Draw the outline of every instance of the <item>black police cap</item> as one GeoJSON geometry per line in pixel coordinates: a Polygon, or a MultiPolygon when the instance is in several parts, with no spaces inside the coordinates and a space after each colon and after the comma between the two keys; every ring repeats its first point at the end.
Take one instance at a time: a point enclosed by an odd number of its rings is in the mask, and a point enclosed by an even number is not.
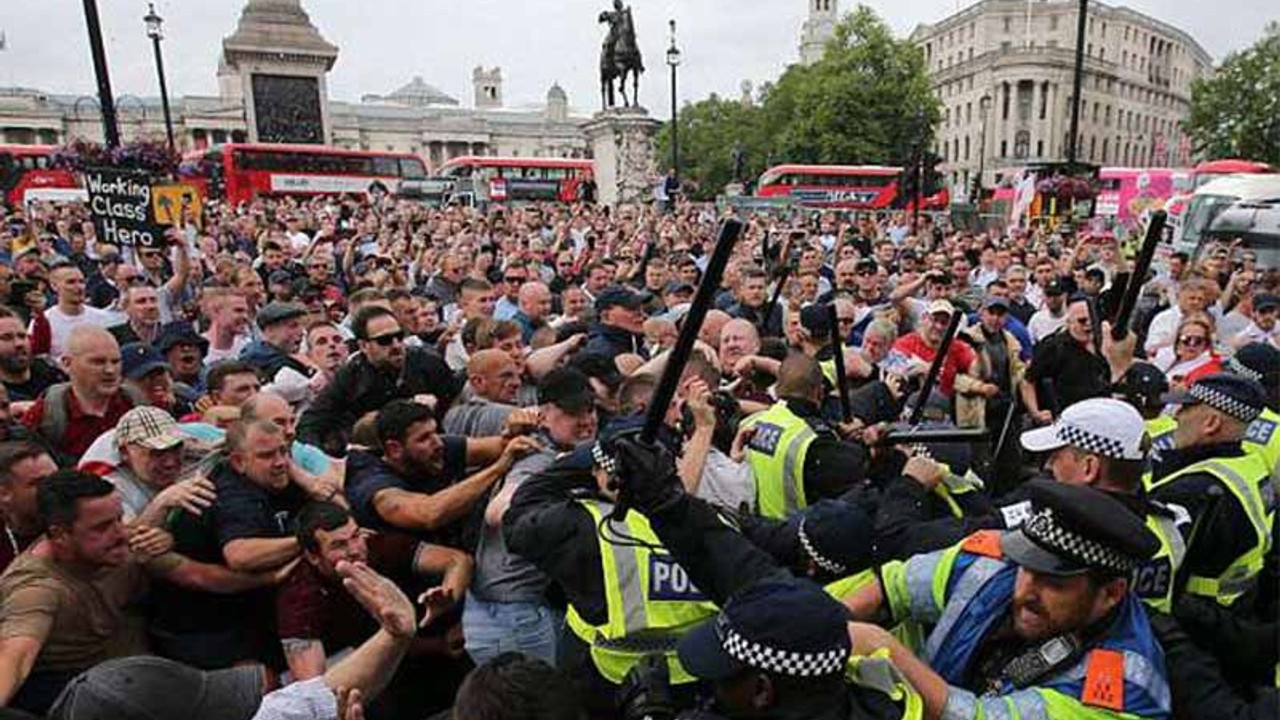
{"type": "Polygon", "coordinates": [[[1050,575],[1069,576],[1094,571],[1120,575],[1129,573],[1151,558],[1159,548],[1159,542],[1146,526],[1145,521],[1117,499],[1091,487],[1037,479],[1027,485],[1034,512],[1019,528],[1005,533],[1001,539],[1001,549],[1008,558],[1029,570],[1050,575]]]}

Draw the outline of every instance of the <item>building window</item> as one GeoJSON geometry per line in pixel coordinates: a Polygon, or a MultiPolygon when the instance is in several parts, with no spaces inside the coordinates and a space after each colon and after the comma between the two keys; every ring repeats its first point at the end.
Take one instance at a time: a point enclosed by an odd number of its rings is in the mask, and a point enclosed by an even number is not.
{"type": "Polygon", "coordinates": [[[1028,155],[1030,143],[1030,133],[1026,130],[1019,130],[1015,135],[1014,157],[1018,159],[1025,159],[1028,155]]]}
{"type": "Polygon", "coordinates": [[[972,103],[968,102],[965,106],[965,123],[967,124],[971,123],[972,115],[972,103]]]}
{"type": "Polygon", "coordinates": [[[1102,142],[1101,153],[1101,162],[1105,164],[1108,160],[1108,148],[1109,142],[1107,138],[1104,138],[1102,142]]]}
{"type": "Polygon", "coordinates": [[[1009,83],[1002,83],[1002,120],[1009,120],[1010,102],[1010,97],[1011,91],[1009,83]]]}
{"type": "Polygon", "coordinates": [[[1092,162],[1095,159],[1096,153],[1096,136],[1090,136],[1089,153],[1089,157],[1092,162]]]}
{"type": "Polygon", "coordinates": [[[1050,18],[1049,27],[1051,31],[1057,31],[1059,26],[1059,17],[1056,15],[1051,15],[1050,18]]]}
{"type": "Polygon", "coordinates": [[[1003,32],[1007,33],[1011,32],[1011,24],[1012,18],[1009,16],[1005,16],[1003,19],[1003,32]]]}
{"type": "Polygon", "coordinates": [[[1034,83],[1031,81],[1019,81],[1017,91],[1018,95],[1017,99],[1018,103],[1018,120],[1023,121],[1031,120],[1034,89],[1034,83]]]}
{"type": "Polygon", "coordinates": [[[1011,49],[1012,45],[1010,41],[1001,41],[1001,52],[1007,52],[1011,49]]]}
{"type": "Polygon", "coordinates": [[[1000,147],[1000,157],[1004,158],[1008,156],[1007,149],[1007,140],[1001,140],[1000,147]]]}
{"type": "Polygon", "coordinates": [[[1105,60],[1105,47],[1100,47],[1099,50],[1099,56],[1098,56],[1100,60],[1105,60]]]}
{"type": "Polygon", "coordinates": [[[1047,105],[1049,90],[1049,83],[1044,81],[1041,85],[1040,102],[1039,111],[1038,115],[1040,120],[1046,119],[1048,106],[1047,105]]]}
{"type": "Polygon", "coordinates": [[[1093,108],[1092,120],[1095,124],[1099,122],[1100,118],[1101,104],[1095,101],[1093,108]]]}
{"type": "Polygon", "coordinates": [[[1044,156],[1044,140],[1037,140],[1036,147],[1036,157],[1043,158],[1044,156]]]}
{"type": "Polygon", "coordinates": [[[963,157],[964,161],[968,161],[970,158],[970,138],[966,135],[964,139],[964,148],[963,157]]]}
{"type": "Polygon", "coordinates": [[[1112,112],[1112,108],[1108,105],[1104,107],[1104,126],[1109,127],[1111,126],[1112,112]]]}
{"type": "Polygon", "coordinates": [[[1047,46],[1052,49],[1055,49],[1059,47],[1059,41],[1052,39],[1047,42],[1047,46]]]}

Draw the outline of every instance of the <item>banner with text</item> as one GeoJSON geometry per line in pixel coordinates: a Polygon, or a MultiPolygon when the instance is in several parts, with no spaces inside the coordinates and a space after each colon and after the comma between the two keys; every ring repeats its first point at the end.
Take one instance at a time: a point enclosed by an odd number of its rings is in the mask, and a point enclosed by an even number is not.
{"type": "Polygon", "coordinates": [[[152,204],[151,178],[145,172],[108,169],[88,169],[83,172],[84,186],[88,193],[90,211],[100,240],[120,247],[163,247],[165,228],[157,222],[152,204]]]}

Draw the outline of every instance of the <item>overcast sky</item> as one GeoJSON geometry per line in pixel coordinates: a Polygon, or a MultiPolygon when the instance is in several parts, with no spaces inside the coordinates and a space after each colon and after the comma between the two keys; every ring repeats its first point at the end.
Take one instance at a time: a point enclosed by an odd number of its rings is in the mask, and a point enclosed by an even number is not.
{"type": "MultiPolygon", "coordinates": [[[[567,90],[573,108],[588,112],[598,107],[597,62],[603,30],[594,21],[610,0],[302,0],[314,23],[341,51],[328,83],[331,99],[354,100],[367,93],[385,94],[418,75],[470,106],[472,98],[470,71],[477,64],[502,67],[506,105],[541,103],[549,86],[557,81],[567,90]]],[[[666,117],[669,105],[668,70],[664,63],[668,18],[675,18],[683,57],[679,78],[681,100],[701,98],[712,92],[738,96],[743,79],[758,83],[775,77],[797,57],[798,38],[809,0],[630,0],[648,72],[641,82],[642,101],[656,117],[666,117]]],[[[0,85],[22,85],[48,91],[93,94],[95,87],[81,3],[74,0],[0,0],[0,31],[7,36],[7,49],[0,53],[0,85]]],[[[155,5],[165,20],[165,61],[170,94],[215,95],[215,75],[221,39],[235,29],[243,0],[161,0],[155,5]]],[[[1175,25],[1194,36],[1217,59],[1258,39],[1266,22],[1280,17],[1276,0],[1131,0],[1129,6],[1175,25]]],[[[158,95],[151,52],[141,18],[148,8],[144,0],[98,0],[115,94],[158,95]]],[[[952,0],[869,0],[869,4],[903,36],[920,22],[934,22],[971,3],[952,0]]],[[[842,11],[854,6],[849,0],[839,0],[842,11]]]]}

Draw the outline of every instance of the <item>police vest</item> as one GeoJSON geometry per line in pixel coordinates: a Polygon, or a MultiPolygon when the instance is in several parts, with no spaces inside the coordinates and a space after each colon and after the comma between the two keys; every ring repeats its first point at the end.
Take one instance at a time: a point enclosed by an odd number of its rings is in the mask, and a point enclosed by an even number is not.
{"type": "MultiPolygon", "coordinates": [[[[1172,613],[1172,602],[1175,577],[1186,555],[1186,543],[1175,519],[1163,515],[1149,514],[1145,518],[1147,526],[1159,541],[1161,547],[1152,558],[1135,571],[1131,583],[1132,591],[1148,605],[1167,614],[1172,613]]],[[[1179,509],[1184,515],[1186,510],[1179,509]]]]}
{"type": "Polygon", "coordinates": [[[747,458],[755,480],[758,512],[765,518],[785,519],[808,506],[804,486],[803,469],[809,447],[818,436],[818,432],[804,419],[792,412],[785,402],[780,401],[768,409],[746,419],[743,425],[756,428],[748,444],[747,458]]]}
{"type": "Polygon", "coordinates": [[[881,573],[886,598],[895,620],[910,618],[933,626],[919,657],[952,686],[946,703],[956,717],[1005,718],[1012,720],[1112,720],[1135,717],[1170,717],[1170,693],[1161,651],[1139,600],[1131,594],[1122,600],[1105,635],[1085,649],[1074,653],[1060,639],[1046,641],[1039,651],[1049,665],[1030,685],[1017,685],[1002,673],[982,695],[961,689],[989,628],[1010,613],[1018,567],[1001,556],[1000,531],[980,531],[955,547],[885,564],[881,573]]]}
{"type": "MultiPolygon", "coordinates": [[[[868,569],[853,575],[839,579],[825,585],[824,590],[831,596],[842,603],[845,599],[861,590],[873,582],[879,582],[874,569],[868,569]]],[[[919,653],[923,645],[924,633],[922,624],[907,620],[896,624],[889,628],[890,633],[914,653],[919,653]]]]}
{"type": "MultiPolygon", "coordinates": [[[[1280,414],[1266,408],[1247,428],[1242,446],[1246,452],[1259,455],[1270,470],[1273,486],[1280,485],[1280,414]]],[[[1274,506],[1269,511],[1274,514],[1274,506]]]]}
{"type": "Polygon", "coordinates": [[[1254,538],[1251,548],[1235,559],[1222,574],[1217,577],[1189,576],[1185,590],[1194,595],[1212,598],[1223,605],[1230,605],[1250,587],[1263,567],[1265,556],[1271,545],[1273,516],[1268,509],[1274,504],[1274,489],[1271,482],[1270,472],[1259,455],[1247,454],[1240,457],[1210,459],[1196,463],[1151,483],[1151,489],[1155,491],[1191,473],[1206,473],[1211,474],[1241,507],[1249,519],[1254,538]]]}
{"type": "MultiPolygon", "coordinates": [[[[686,572],[661,546],[647,519],[640,513],[629,511],[622,522],[630,544],[614,544],[600,539],[601,568],[606,598],[607,617],[604,625],[596,626],[585,621],[572,605],[567,609],[567,623],[572,632],[589,645],[592,659],[601,676],[613,683],[621,683],[632,667],[646,654],[661,653],[666,655],[672,683],[687,683],[695,680],[680,664],[676,655],[676,645],[684,633],[717,614],[718,610],[691,582],[686,572]]],[[[592,500],[580,500],[582,505],[592,517],[597,528],[614,509],[610,503],[592,500]]]]}

